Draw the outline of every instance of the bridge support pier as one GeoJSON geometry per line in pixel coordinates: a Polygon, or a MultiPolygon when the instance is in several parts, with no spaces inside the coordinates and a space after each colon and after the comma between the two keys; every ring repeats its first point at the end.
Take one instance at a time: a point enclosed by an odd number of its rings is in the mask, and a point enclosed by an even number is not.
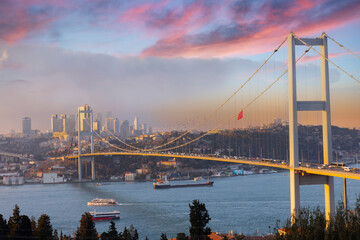
{"type": "Polygon", "coordinates": [[[300,185],[324,184],[325,198],[325,210],[327,225],[328,227],[335,209],[334,192],[334,178],[329,176],[324,177],[311,175],[300,176],[295,169],[299,167],[298,125],[297,114],[298,111],[322,111],[323,151],[324,154],[323,163],[329,165],[332,161],[332,143],[330,105],[329,77],[328,62],[325,58],[328,58],[327,43],[327,38],[324,33],[320,38],[307,38],[299,39],[295,38],[294,34],[290,33],[288,37],[288,75],[289,109],[289,141],[290,173],[290,188],[291,210],[292,222],[298,217],[300,205],[300,185]],[[321,53],[324,57],[321,58],[321,85],[322,101],[297,101],[296,80],[296,69],[295,46],[297,45],[306,45],[307,47],[316,45],[320,46],[321,53]]]}

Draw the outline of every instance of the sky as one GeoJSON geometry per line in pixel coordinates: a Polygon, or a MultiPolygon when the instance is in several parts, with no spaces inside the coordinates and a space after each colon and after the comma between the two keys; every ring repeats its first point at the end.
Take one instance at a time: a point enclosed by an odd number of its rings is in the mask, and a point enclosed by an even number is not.
{"type": "MultiPolygon", "coordinates": [[[[160,130],[187,129],[203,119],[226,100],[263,62],[292,30],[299,37],[320,37],[323,31],[359,55],[360,19],[360,0],[294,0],[239,0],[193,0],[189,1],[171,0],[148,1],[88,0],[1,0],[0,9],[0,113],[1,119],[0,132],[4,133],[12,130],[21,131],[21,118],[27,116],[32,118],[32,129],[50,130],[50,114],[74,114],[79,106],[87,103],[97,112],[111,111],[120,120],[133,120],[134,116],[160,130]]],[[[333,124],[345,127],[360,127],[360,85],[330,64],[330,74],[333,124]]],[[[216,114],[204,128],[212,128],[226,117],[238,112],[286,68],[287,53],[286,45],[256,79],[230,101],[228,106],[216,114]]],[[[275,87],[272,94],[260,98],[256,104],[245,112],[244,122],[224,125],[230,128],[271,121],[275,118],[286,119],[286,85],[286,77],[278,83],[285,86],[275,87]]],[[[297,75],[304,77],[303,86],[298,89],[300,98],[320,97],[313,90],[320,87],[315,78],[320,74],[319,57],[313,52],[299,63],[297,75]]],[[[360,78],[360,60],[329,40],[329,57],[358,79],[360,78]]],[[[319,117],[300,116],[304,123],[319,121],[319,117]]],[[[298,57],[302,49],[296,52],[298,57]]]]}

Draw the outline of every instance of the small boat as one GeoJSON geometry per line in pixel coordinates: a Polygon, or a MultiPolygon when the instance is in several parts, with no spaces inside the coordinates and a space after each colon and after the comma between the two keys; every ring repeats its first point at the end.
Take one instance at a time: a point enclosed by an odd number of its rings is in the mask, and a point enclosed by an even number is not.
{"type": "Polygon", "coordinates": [[[91,217],[92,215],[92,220],[95,221],[102,221],[107,220],[120,219],[120,211],[106,212],[96,212],[95,210],[92,212],[90,212],[91,217]]]}
{"type": "Polygon", "coordinates": [[[89,206],[104,206],[117,205],[118,203],[113,199],[104,199],[96,198],[92,200],[93,201],[87,202],[88,207],[89,206]]]}

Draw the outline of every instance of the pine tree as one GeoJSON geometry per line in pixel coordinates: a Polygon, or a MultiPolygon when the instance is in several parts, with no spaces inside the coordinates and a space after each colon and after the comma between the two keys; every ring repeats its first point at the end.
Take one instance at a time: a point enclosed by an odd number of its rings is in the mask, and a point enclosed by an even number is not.
{"type": "Polygon", "coordinates": [[[33,237],[32,227],[31,225],[31,221],[29,217],[25,215],[21,215],[20,218],[20,227],[18,235],[20,237],[17,239],[22,239],[29,238],[33,237]]]}
{"type": "Polygon", "coordinates": [[[80,221],[80,228],[78,228],[75,234],[75,239],[78,240],[85,240],[98,239],[98,234],[96,230],[94,222],[93,222],[91,214],[87,212],[85,212],[82,216],[81,220],[80,221]]]}
{"type": "Polygon", "coordinates": [[[55,229],[53,234],[53,238],[51,239],[56,240],[60,240],[58,234],[57,230],[55,229]]]}
{"type": "Polygon", "coordinates": [[[117,230],[115,226],[115,223],[112,221],[111,220],[108,232],[108,235],[109,239],[114,240],[118,240],[119,238],[119,236],[117,230]]]}
{"type": "Polygon", "coordinates": [[[190,234],[190,240],[208,240],[211,239],[207,236],[211,234],[211,229],[208,227],[206,227],[207,223],[212,219],[209,216],[208,212],[204,203],[200,203],[199,200],[193,200],[193,202],[191,206],[189,203],[190,213],[190,220],[191,226],[189,230],[190,234]]]}
{"type": "Polygon", "coordinates": [[[34,216],[32,216],[31,219],[31,225],[33,234],[36,235],[37,226],[36,221],[34,216]]]}
{"type": "Polygon", "coordinates": [[[20,211],[18,205],[16,204],[13,210],[13,214],[9,219],[8,223],[9,229],[9,239],[16,239],[19,233],[20,227],[20,211]]]}
{"type": "Polygon", "coordinates": [[[120,238],[120,237],[115,226],[115,223],[112,221],[111,220],[108,232],[103,232],[101,235],[101,239],[104,240],[119,240],[120,238]]]}
{"type": "Polygon", "coordinates": [[[52,239],[53,230],[50,222],[50,218],[48,215],[44,214],[42,214],[39,218],[38,220],[36,233],[39,240],[45,240],[52,239]]]}
{"type": "Polygon", "coordinates": [[[161,236],[160,240],[168,240],[166,233],[162,233],[161,236]]]}

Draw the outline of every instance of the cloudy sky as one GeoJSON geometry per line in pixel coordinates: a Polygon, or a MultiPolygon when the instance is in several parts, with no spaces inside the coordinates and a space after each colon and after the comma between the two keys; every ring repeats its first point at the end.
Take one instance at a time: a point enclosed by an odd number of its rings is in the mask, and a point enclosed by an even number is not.
{"type": "MultiPolygon", "coordinates": [[[[22,116],[32,117],[32,127],[43,130],[50,129],[50,114],[75,113],[78,106],[89,103],[96,112],[112,111],[115,118],[132,120],[135,115],[157,129],[189,128],[208,115],[238,88],[248,78],[291,31],[302,37],[317,37],[325,32],[359,55],[360,21],[360,2],[356,0],[299,0],[295,1],[285,0],[225,0],[221,1],[201,0],[184,1],[174,0],[145,1],[91,0],[1,0],[0,9],[0,109],[1,120],[0,132],[8,132],[11,128],[20,131],[22,116]]],[[[330,65],[332,104],[332,118],[335,125],[350,127],[360,127],[360,85],[330,65]]],[[[207,127],[212,127],[222,121],[221,117],[236,113],[286,69],[287,50],[285,45],[254,81],[229,102],[228,106],[209,121],[207,127]]],[[[274,94],[264,95],[245,115],[243,124],[266,122],[276,117],[286,119],[286,75],[272,90],[274,94]]],[[[313,90],[320,86],[315,81],[320,73],[317,55],[313,53],[299,63],[298,75],[303,78],[304,87],[299,87],[300,98],[306,99],[320,96],[313,90]]],[[[329,41],[330,57],[354,76],[360,78],[360,60],[329,41]]],[[[299,116],[302,122],[320,121],[319,116],[307,115],[299,116]]],[[[225,127],[235,127],[230,123],[225,127]]]]}

